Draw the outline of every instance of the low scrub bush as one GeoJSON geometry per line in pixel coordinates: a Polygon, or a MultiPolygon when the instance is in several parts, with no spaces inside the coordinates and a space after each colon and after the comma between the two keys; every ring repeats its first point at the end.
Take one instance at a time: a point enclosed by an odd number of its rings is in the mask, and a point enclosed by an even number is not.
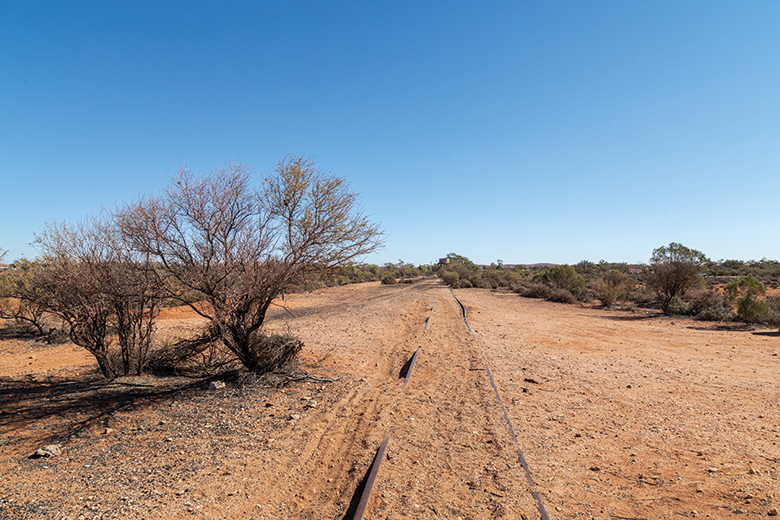
{"type": "Polygon", "coordinates": [[[627,292],[627,276],[621,272],[615,270],[611,270],[593,283],[593,291],[596,297],[605,307],[610,308],[615,302],[626,298],[627,292]]]}
{"type": "Polygon", "coordinates": [[[690,298],[691,302],[689,306],[690,314],[700,321],[731,321],[734,316],[732,309],[733,305],[727,296],[712,289],[706,290],[695,290],[690,292],[690,298]]]}
{"type": "Polygon", "coordinates": [[[521,282],[516,285],[514,291],[524,297],[546,299],[551,295],[552,289],[546,284],[534,282],[521,282]]]}
{"type": "Polygon", "coordinates": [[[382,277],[381,280],[381,284],[390,285],[399,283],[398,282],[396,278],[393,274],[389,273],[385,273],[382,277]]]}
{"type": "Polygon", "coordinates": [[[644,286],[641,286],[630,292],[628,299],[636,304],[637,306],[644,307],[651,305],[655,303],[657,299],[657,297],[654,291],[644,286]]]}
{"type": "Polygon", "coordinates": [[[737,311],[737,318],[747,324],[752,325],[765,321],[770,315],[770,307],[763,301],[758,300],[753,297],[748,296],[738,300],[737,311]]]}
{"type": "Polygon", "coordinates": [[[683,299],[676,295],[669,300],[667,305],[666,314],[673,316],[686,316],[691,314],[691,310],[690,306],[683,301],[683,299]]]}
{"type": "Polygon", "coordinates": [[[769,312],[766,320],[769,325],[775,327],[780,327],[780,296],[771,296],[766,298],[765,302],[769,308],[769,312]]]}
{"type": "Polygon", "coordinates": [[[751,325],[764,321],[770,315],[770,307],[764,302],[757,298],[766,294],[765,286],[751,274],[748,274],[730,282],[726,287],[726,292],[730,298],[737,300],[737,319],[751,325]]]}
{"type": "Polygon", "coordinates": [[[295,360],[298,354],[304,346],[303,342],[290,333],[278,334],[268,334],[260,332],[255,334],[252,339],[252,348],[257,360],[255,371],[259,373],[271,372],[289,367],[295,360]]]}
{"type": "Polygon", "coordinates": [[[546,275],[546,279],[551,286],[568,291],[573,294],[577,294],[585,289],[585,281],[583,277],[577,273],[575,269],[571,266],[563,264],[564,265],[556,265],[550,268],[546,275]]]}
{"type": "Polygon", "coordinates": [[[702,308],[699,312],[695,314],[695,319],[701,321],[713,321],[724,322],[731,321],[734,316],[730,305],[727,306],[719,302],[717,302],[702,308]]]}
{"type": "Polygon", "coordinates": [[[460,288],[460,277],[458,273],[454,272],[445,272],[440,275],[442,279],[445,284],[454,288],[460,288]]]}
{"type": "Polygon", "coordinates": [[[576,303],[577,299],[569,290],[556,288],[551,290],[550,294],[547,299],[550,301],[562,303],[571,304],[576,303]]]}

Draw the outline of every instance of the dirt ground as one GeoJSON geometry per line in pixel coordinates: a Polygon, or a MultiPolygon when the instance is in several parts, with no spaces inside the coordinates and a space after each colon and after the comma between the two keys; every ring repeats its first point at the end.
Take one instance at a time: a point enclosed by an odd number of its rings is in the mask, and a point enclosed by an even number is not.
{"type": "MultiPolygon", "coordinates": [[[[0,338],[0,518],[94,519],[101,518],[350,519],[359,496],[355,493],[384,437],[391,438],[365,517],[375,519],[540,519],[542,507],[549,518],[647,520],[685,517],[728,518],[777,516],[780,505],[780,347],[779,332],[663,317],[656,311],[609,310],[520,298],[514,294],[472,289],[454,291],[467,309],[470,332],[452,292],[432,280],[389,287],[371,283],[290,295],[271,313],[269,330],[291,330],[305,342],[300,366],[314,376],[338,381],[273,379],[274,384],[230,383],[224,389],[208,390],[209,379],[151,376],[102,381],[90,356],[74,345],[47,346],[6,330],[0,338]],[[408,388],[398,374],[417,348],[420,352],[408,388]],[[37,448],[59,443],[60,456],[29,459],[37,448]],[[487,374],[490,367],[503,407],[487,374]]],[[[201,321],[186,310],[170,310],[160,320],[160,334],[175,337],[195,328],[201,321]]]]}

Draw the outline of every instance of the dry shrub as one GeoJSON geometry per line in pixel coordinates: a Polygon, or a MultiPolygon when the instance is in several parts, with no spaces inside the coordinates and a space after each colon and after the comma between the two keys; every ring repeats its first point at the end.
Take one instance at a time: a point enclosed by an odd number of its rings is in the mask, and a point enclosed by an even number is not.
{"type": "Polygon", "coordinates": [[[552,290],[548,285],[542,283],[530,282],[520,282],[513,287],[513,291],[524,297],[531,298],[537,298],[546,299],[550,297],[552,290]]]}
{"type": "Polygon", "coordinates": [[[631,292],[629,296],[629,299],[639,306],[647,306],[653,304],[657,301],[657,297],[654,291],[644,286],[640,286],[631,292]]]}
{"type": "MultiPolygon", "coordinates": [[[[168,373],[191,370],[213,373],[235,365],[237,357],[219,341],[218,329],[212,325],[203,330],[198,336],[173,343],[167,343],[151,352],[148,368],[151,372],[168,373]]],[[[290,333],[276,334],[268,334],[259,331],[252,336],[251,347],[256,367],[253,371],[259,374],[290,368],[304,343],[290,333]]]]}
{"type": "Polygon", "coordinates": [[[771,326],[776,327],[780,327],[780,296],[770,296],[765,299],[765,303],[766,303],[769,309],[769,314],[767,318],[767,323],[771,326]]]}
{"type": "Polygon", "coordinates": [[[552,289],[551,293],[547,299],[550,301],[569,304],[573,304],[576,303],[577,299],[571,292],[565,289],[552,289]]]}
{"type": "Polygon", "coordinates": [[[706,290],[694,290],[689,292],[691,303],[689,307],[690,314],[694,316],[696,320],[703,321],[731,321],[734,316],[732,309],[732,304],[728,297],[712,289],[706,290]]]}
{"type": "Polygon", "coordinates": [[[445,284],[454,288],[460,288],[460,276],[457,272],[448,271],[439,274],[445,284]]]}
{"type": "Polygon", "coordinates": [[[270,372],[282,369],[290,366],[304,345],[303,342],[290,333],[278,334],[268,334],[260,332],[256,334],[253,340],[252,345],[257,357],[257,368],[254,370],[259,373],[270,372]]]}
{"type": "Polygon", "coordinates": [[[397,284],[398,282],[396,278],[393,274],[389,273],[385,273],[382,277],[381,280],[381,284],[391,285],[393,284],[397,284]]]}

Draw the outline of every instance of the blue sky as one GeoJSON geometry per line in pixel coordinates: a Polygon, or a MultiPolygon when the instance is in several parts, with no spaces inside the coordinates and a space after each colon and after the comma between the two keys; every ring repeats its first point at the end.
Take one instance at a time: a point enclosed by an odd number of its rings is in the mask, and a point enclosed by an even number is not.
{"type": "Polygon", "coordinates": [[[387,231],[386,247],[365,261],[428,263],[454,251],[480,263],[575,263],[581,260],[647,262],[653,249],[673,241],[701,251],[713,259],[780,259],[780,2],[457,2],[120,2],[0,2],[0,248],[9,250],[6,260],[37,254],[29,245],[47,221],[76,220],[102,208],[158,190],[181,165],[206,173],[230,161],[244,162],[260,179],[290,152],[311,157],[325,170],[346,178],[361,196],[362,207],[387,231]]]}

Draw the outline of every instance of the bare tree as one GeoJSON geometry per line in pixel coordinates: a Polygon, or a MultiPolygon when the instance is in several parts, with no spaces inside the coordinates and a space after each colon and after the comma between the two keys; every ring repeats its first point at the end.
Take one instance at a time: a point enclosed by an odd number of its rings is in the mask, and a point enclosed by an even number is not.
{"type": "Polygon", "coordinates": [[[51,223],[35,241],[42,254],[42,268],[35,271],[34,284],[36,292],[28,297],[68,323],[71,340],[86,349],[95,357],[104,376],[112,378],[118,375],[139,374],[143,371],[151,345],[155,328],[154,321],[158,313],[163,294],[158,285],[159,281],[146,255],[135,253],[127,246],[110,216],[99,218],[93,217],[75,225],[51,223]]]}
{"type": "Polygon", "coordinates": [[[19,323],[26,323],[33,326],[39,334],[50,339],[55,329],[47,326],[47,312],[44,295],[41,288],[36,285],[35,281],[42,266],[39,261],[32,261],[22,258],[14,262],[10,269],[0,274],[0,318],[12,319],[19,323]]]}
{"type": "Polygon", "coordinates": [[[117,215],[121,229],[136,251],[151,255],[160,265],[158,272],[165,279],[169,297],[179,300],[210,321],[210,334],[225,345],[250,370],[264,371],[283,364],[297,353],[301,345],[286,341],[284,349],[271,349],[261,331],[268,309],[275,298],[290,285],[301,282],[314,273],[345,265],[379,247],[382,233],[378,225],[370,222],[356,206],[357,198],[343,179],[325,174],[306,158],[291,156],[279,162],[275,174],[266,178],[261,188],[253,188],[248,171],[241,164],[231,164],[206,176],[199,176],[186,169],[180,171],[161,196],[149,196],[122,208],[117,215]]]}
{"type": "Polygon", "coordinates": [[[663,246],[654,250],[651,259],[651,273],[647,281],[649,287],[653,289],[658,296],[664,314],[669,314],[670,305],[675,297],[682,297],[687,290],[703,283],[701,271],[708,262],[707,256],[696,250],[690,249],[679,243],[670,243],[669,246],[663,246]]]}

